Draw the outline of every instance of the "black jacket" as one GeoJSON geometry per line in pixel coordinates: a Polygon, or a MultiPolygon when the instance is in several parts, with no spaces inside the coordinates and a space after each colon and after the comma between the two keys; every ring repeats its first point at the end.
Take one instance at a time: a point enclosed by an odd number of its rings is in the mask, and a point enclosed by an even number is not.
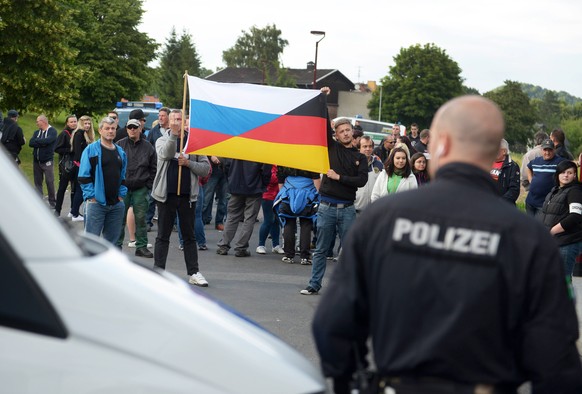
{"type": "Polygon", "coordinates": [[[270,181],[272,165],[236,159],[226,159],[224,168],[227,177],[230,194],[252,196],[257,195],[261,195],[265,190],[270,181]]]}
{"type": "Polygon", "coordinates": [[[503,163],[497,182],[497,187],[499,195],[505,200],[515,205],[520,193],[520,167],[507,155],[503,163]]]}
{"type": "Polygon", "coordinates": [[[33,159],[38,162],[45,163],[54,160],[54,153],[57,137],[57,130],[53,127],[49,125],[45,138],[39,138],[40,130],[36,130],[33,135],[29,142],[29,146],[33,148],[33,159]]]}
{"type": "Polygon", "coordinates": [[[22,129],[14,119],[8,117],[4,121],[1,142],[5,147],[9,153],[11,153],[14,158],[16,158],[20,152],[25,142],[22,129]]]}
{"type": "Polygon", "coordinates": [[[472,165],[453,163],[440,168],[434,180],[419,189],[389,196],[369,206],[351,227],[344,241],[339,263],[317,309],[313,323],[315,341],[321,357],[324,374],[337,379],[351,375],[355,367],[354,346],[364,350],[368,336],[372,338],[374,360],[380,375],[400,377],[432,377],[473,384],[490,384],[513,388],[530,379],[533,393],[582,393],[582,369],[576,345],[578,325],[574,303],[569,295],[559,252],[556,243],[542,224],[500,201],[490,174],[472,165]]]}
{"type": "Polygon", "coordinates": [[[573,156],[567,149],[564,145],[558,144],[555,148],[555,155],[562,157],[568,160],[573,160],[573,156]]]}
{"type": "Polygon", "coordinates": [[[143,134],[136,143],[128,137],[121,139],[117,143],[124,151],[127,156],[127,163],[125,179],[125,184],[130,191],[136,190],[145,187],[151,191],[156,173],[157,165],[157,156],[154,147],[148,142],[143,134]]]}
{"type": "Polygon", "coordinates": [[[362,154],[355,148],[347,148],[333,139],[333,130],[329,126],[327,139],[330,168],[340,175],[339,181],[330,179],[324,173],[319,191],[324,200],[326,195],[327,196],[337,200],[350,201],[355,201],[357,189],[364,186],[368,179],[368,166],[366,156],[362,154]]]}
{"type": "Polygon", "coordinates": [[[72,134],[74,130],[66,128],[58,135],[55,147],[55,152],[61,157],[67,155],[71,155],[71,140],[72,134]]]}
{"type": "Polygon", "coordinates": [[[582,214],[580,213],[582,209],[582,186],[576,181],[563,187],[554,187],[546,197],[542,209],[542,220],[545,226],[550,229],[560,222],[565,231],[554,236],[560,246],[582,241],[582,214]]]}

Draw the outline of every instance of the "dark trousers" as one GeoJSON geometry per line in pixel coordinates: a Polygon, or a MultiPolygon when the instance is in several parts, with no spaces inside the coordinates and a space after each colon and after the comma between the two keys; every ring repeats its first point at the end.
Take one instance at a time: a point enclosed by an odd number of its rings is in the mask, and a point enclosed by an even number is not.
{"type": "Polygon", "coordinates": [[[168,194],[166,202],[157,202],[158,212],[158,231],[155,244],[154,255],[154,266],[165,269],[169,246],[169,241],[177,214],[179,218],[179,224],[184,242],[184,257],[188,275],[196,274],[199,270],[196,242],[194,232],[194,223],[196,203],[189,201],[190,195],[184,195],[178,196],[175,194],[168,194]]]}
{"type": "Polygon", "coordinates": [[[71,200],[71,206],[72,208],[75,191],[75,187],[72,181],[71,173],[60,169],[59,174],[59,183],[56,198],[55,212],[60,215],[65,196],[66,190],[69,184],[71,185],[71,192],[70,196],[71,200]]]}
{"type": "Polygon", "coordinates": [[[43,198],[43,181],[46,181],[48,196],[48,201],[50,206],[53,207],[56,205],[55,195],[54,178],[54,172],[53,161],[43,162],[39,162],[35,160],[33,163],[33,174],[35,187],[42,198],[43,198]]]}
{"type": "MultiPolygon", "coordinates": [[[[284,246],[285,257],[286,256],[291,258],[295,256],[295,245],[297,225],[297,218],[286,218],[286,222],[283,230],[284,246]]],[[[311,231],[312,233],[313,222],[311,219],[299,218],[300,226],[300,259],[309,259],[310,257],[311,231]]]]}
{"type": "Polygon", "coordinates": [[[72,201],[71,210],[71,214],[75,217],[79,216],[80,212],[79,211],[84,199],[83,196],[83,192],[77,179],[78,175],[79,167],[75,166],[71,174],[71,181],[75,190],[74,197],[72,201]]]}

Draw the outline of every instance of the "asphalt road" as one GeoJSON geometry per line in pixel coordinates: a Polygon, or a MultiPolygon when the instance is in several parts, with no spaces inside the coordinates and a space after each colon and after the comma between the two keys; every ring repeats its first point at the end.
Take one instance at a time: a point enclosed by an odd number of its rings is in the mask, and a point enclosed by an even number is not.
{"type": "MultiPolygon", "coordinates": [[[[271,239],[267,240],[267,255],[260,255],[255,252],[258,242],[258,230],[261,223],[257,223],[250,242],[251,257],[242,258],[235,257],[233,248],[227,256],[216,255],[217,244],[222,234],[211,225],[205,226],[208,250],[198,251],[200,271],[210,283],[208,288],[192,286],[231,307],[258,323],[296,349],[316,366],[319,362],[311,334],[311,322],[319,297],[302,295],[298,292],[307,285],[311,271],[311,266],[303,266],[299,264],[286,264],[281,261],[282,255],[271,253],[271,239]]],[[[172,232],[166,270],[186,280],[188,279],[182,251],[178,247],[178,232],[172,232]]],[[[127,239],[122,250],[144,264],[153,266],[153,259],[134,257],[135,249],[127,247],[127,239]]],[[[157,226],[154,224],[153,231],[148,233],[149,243],[155,244],[157,226]]],[[[331,274],[335,264],[330,262],[324,280],[324,287],[331,274]]],[[[84,230],[82,221],[71,224],[80,231],[84,230]]],[[[63,207],[63,217],[68,211],[68,207],[63,207]]]]}
{"type": "MultiPolygon", "coordinates": [[[[209,282],[209,287],[203,288],[192,286],[240,312],[265,328],[300,352],[315,365],[319,365],[319,359],[314,344],[311,332],[311,321],[320,296],[302,296],[298,292],[306,286],[310,276],[311,266],[303,266],[299,264],[286,264],[281,261],[282,255],[271,253],[271,239],[267,240],[267,255],[260,255],[255,252],[258,241],[258,232],[260,223],[256,223],[250,245],[251,256],[244,258],[235,257],[232,249],[227,256],[216,255],[217,244],[222,233],[215,229],[213,224],[205,226],[208,250],[199,252],[199,260],[200,270],[209,282]]],[[[172,234],[166,269],[176,275],[187,280],[186,270],[182,252],[178,247],[178,232],[172,234]]],[[[573,282],[577,299],[577,309],[580,323],[582,320],[582,277],[575,277],[573,282]]],[[[324,292],[328,281],[337,263],[329,261],[324,280],[322,292],[324,292]]],[[[156,225],[152,232],[148,233],[149,242],[155,244],[156,225]]],[[[135,249],[128,248],[126,240],[123,250],[130,255],[134,255],[135,249]]],[[[153,265],[153,259],[135,258],[148,265],[153,265]]],[[[83,222],[72,224],[82,232],[83,222]]],[[[519,392],[523,394],[530,392],[528,387],[523,387],[519,392]]],[[[582,354],[582,341],[578,340],[579,350],[582,354]]],[[[68,208],[63,207],[63,213],[68,212],[68,208]]],[[[582,338],[582,324],[580,328],[582,338]]]]}

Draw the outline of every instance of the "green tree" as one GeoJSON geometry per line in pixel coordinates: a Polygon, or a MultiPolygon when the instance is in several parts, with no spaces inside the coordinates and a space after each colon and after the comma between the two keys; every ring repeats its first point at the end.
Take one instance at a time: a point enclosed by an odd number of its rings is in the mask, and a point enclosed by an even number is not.
{"type": "Polygon", "coordinates": [[[275,23],[262,29],[255,26],[250,27],[250,32],[242,31],[243,35],[238,38],[234,46],[224,51],[223,52],[223,60],[228,67],[243,67],[256,68],[264,70],[274,66],[278,68],[280,64],[279,59],[285,48],[290,43],[281,37],[281,30],[277,29],[275,23]]]}
{"type": "Polygon", "coordinates": [[[158,72],[158,79],[156,84],[160,99],[165,105],[175,108],[181,108],[183,102],[184,78],[184,73],[187,69],[189,75],[197,76],[201,76],[202,69],[200,60],[192,40],[191,35],[184,31],[178,39],[174,28],[166,42],[161,56],[160,65],[158,72]]]}
{"type": "MultiPolygon", "coordinates": [[[[402,49],[394,58],[394,65],[390,67],[389,74],[382,79],[382,97],[381,120],[394,122],[399,121],[405,124],[416,122],[422,129],[429,126],[436,111],[446,101],[463,93],[463,80],[460,75],[461,70],[457,63],[448,56],[445,51],[432,44],[417,45],[402,49]]],[[[378,89],[368,104],[371,118],[377,119],[380,89],[378,89]]]]}
{"type": "Polygon", "coordinates": [[[17,109],[21,111],[36,111],[54,114],[65,108],[71,108],[78,92],[73,88],[74,81],[81,78],[82,73],[74,61],[78,51],[72,44],[82,35],[76,25],[67,25],[67,21],[72,21],[75,15],[74,9],[65,1],[47,0],[41,2],[33,1],[14,1],[0,0],[0,107],[17,109]]]}
{"type": "Polygon", "coordinates": [[[538,120],[545,125],[548,130],[551,130],[557,127],[559,127],[561,118],[561,106],[556,92],[550,90],[546,90],[543,96],[543,98],[539,103],[538,112],[539,118],[538,120]]]}
{"type": "Polygon", "coordinates": [[[573,118],[571,119],[567,119],[562,122],[562,128],[566,135],[566,144],[574,156],[575,159],[578,159],[578,155],[582,152],[582,118],[575,119],[573,118]]]}
{"type": "Polygon", "coordinates": [[[78,115],[102,113],[112,109],[115,103],[122,98],[133,100],[140,100],[151,85],[151,70],[147,65],[155,56],[157,44],[144,33],[137,30],[143,14],[142,0],[69,0],[81,11],[75,21],[85,34],[73,43],[79,52],[76,64],[83,69],[83,77],[75,81],[79,97],[73,109],[78,115]]]}
{"type": "Polygon", "coordinates": [[[525,152],[529,139],[533,137],[533,127],[536,120],[536,113],[535,109],[530,102],[529,97],[522,91],[520,82],[511,81],[507,80],[502,87],[486,93],[483,95],[497,103],[503,112],[505,121],[505,137],[511,147],[511,150],[518,152],[525,152]]]}

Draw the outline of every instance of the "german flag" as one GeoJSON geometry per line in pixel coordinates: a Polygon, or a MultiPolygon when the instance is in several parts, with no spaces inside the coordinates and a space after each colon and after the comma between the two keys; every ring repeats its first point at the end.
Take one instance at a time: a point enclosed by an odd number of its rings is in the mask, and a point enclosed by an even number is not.
{"type": "Polygon", "coordinates": [[[327,149],[327,111],[325,95],[318,90],[309,90],[237,83],[219,83],[188,76],[190,103],[190,112],[189,135],[185,150],[188,153],[211,155],[279,165],[322,173],[328,172],[329,164],[327,149]]]}

